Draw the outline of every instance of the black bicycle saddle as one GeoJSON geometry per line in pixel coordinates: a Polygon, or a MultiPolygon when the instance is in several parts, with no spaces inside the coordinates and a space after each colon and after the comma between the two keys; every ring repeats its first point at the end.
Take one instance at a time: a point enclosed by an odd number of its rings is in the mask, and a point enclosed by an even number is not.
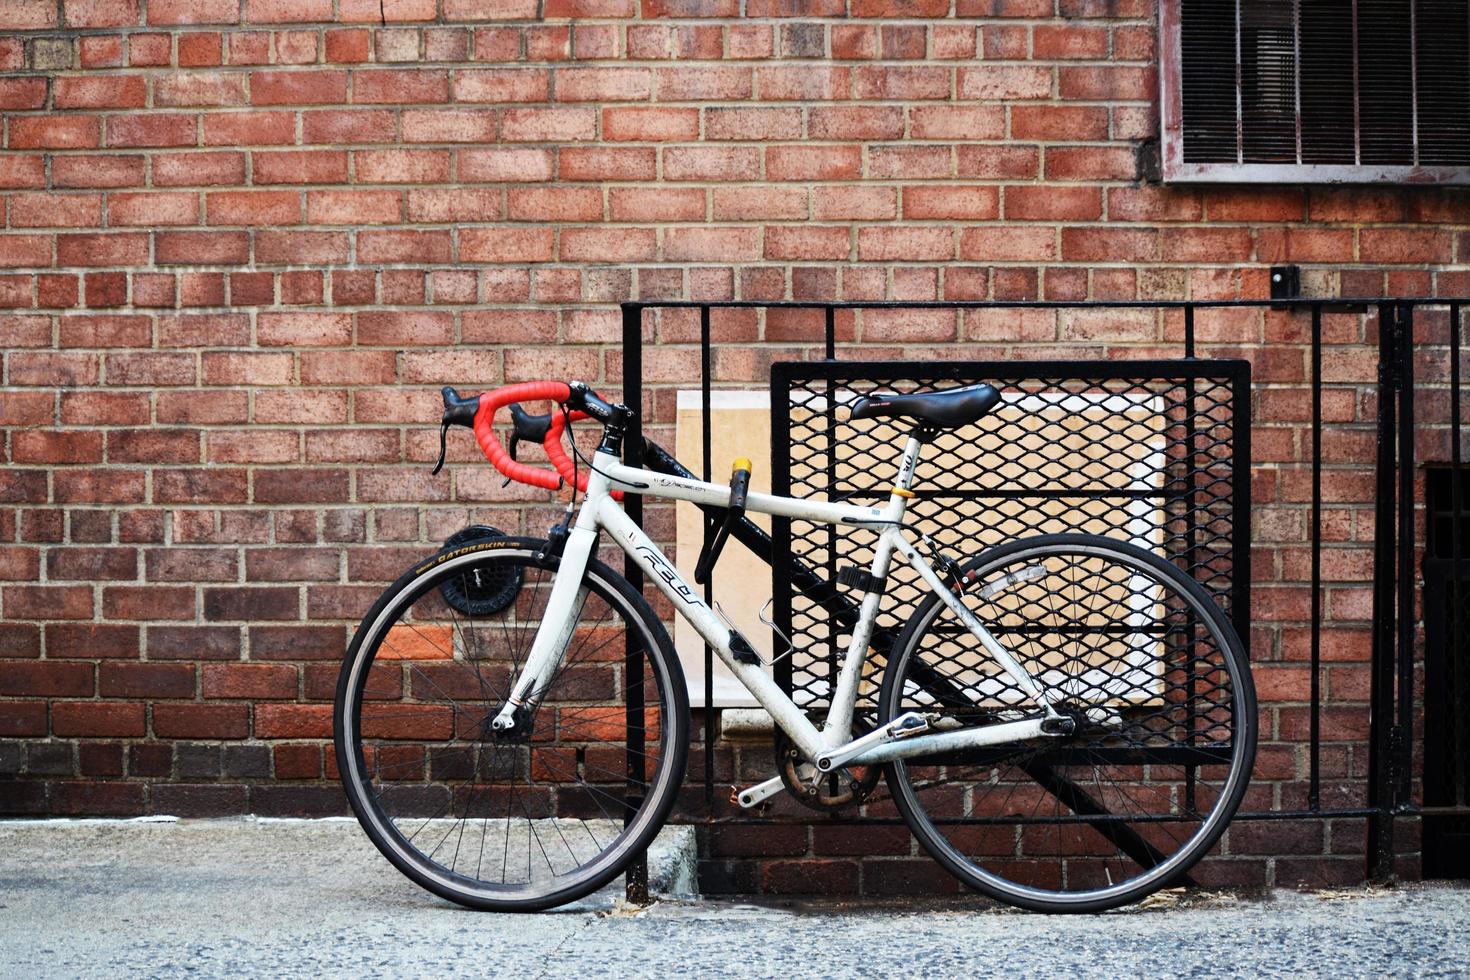
{"type": "Polygon", "coordinates": [[[982,383],[970,386],[935,392],[903,395],[897,394],[877,393],[860,398],[852,405],[851,414],[852,419],[866,419],[880,417],[910,418],[935,428],[953,428],[973,423],[994,408],[1001,400],[1001,393],[991,385],[982,383]]]}

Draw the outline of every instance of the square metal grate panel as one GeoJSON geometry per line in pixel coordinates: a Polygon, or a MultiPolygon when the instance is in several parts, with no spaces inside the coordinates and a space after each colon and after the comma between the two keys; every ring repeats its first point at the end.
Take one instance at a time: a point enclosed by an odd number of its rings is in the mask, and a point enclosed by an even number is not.
{"type": "MultiPolygon", "coordinates": [[[[943,432],[923,451],[906,524],[951,557],[964,562],[990,546],[1027,535],[1077,530],[1119,537],[1150,549],[1191,573],[1233,618],[1240,636],[1248,638],[1249,538],[1249,363],[1230,359],[1130,362],[803,362],[772,365],[773,492],[807,498],[884,503],[910,424],[900,419],[851,421],[848,404],[874,390],[918,393],[989,381],[1003,392],[1002,404],[972,426],[943,432]]],[[[840,566],[869,566],[876,537],[874,532],[780,519],[773,523],[775,622],[794,641],[791,655],[777,663],[777,676],[798,703],[817,710],[827,704],[850,634],[852,617],[835,611],[832,600],[792,589],[791,562],[801,562],[831,582],[840,566]]],[[[910,567],[899,560],[890,576],[857,704],[862,715],[875,712],[887,649],[927,590],[910,567]]]]}

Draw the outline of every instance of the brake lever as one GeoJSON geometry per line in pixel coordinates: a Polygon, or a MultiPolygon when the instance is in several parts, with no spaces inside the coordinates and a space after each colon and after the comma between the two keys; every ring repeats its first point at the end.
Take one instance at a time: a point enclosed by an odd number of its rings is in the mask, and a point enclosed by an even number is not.
{"type": "Polygon", "coordinates": [[[446,422],[441,425],[440,438],[440,450],[438,459],[430,475],[438,475],[441,471],[444,465],[446,459],[447,445],[447,432],[450,423],[446,422]]]}

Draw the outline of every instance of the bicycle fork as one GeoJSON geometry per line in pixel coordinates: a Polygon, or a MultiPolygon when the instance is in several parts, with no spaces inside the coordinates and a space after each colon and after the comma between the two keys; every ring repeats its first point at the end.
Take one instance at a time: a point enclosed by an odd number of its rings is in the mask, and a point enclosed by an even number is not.
{"type": "Polygon", "coordinates": [[[529,712],[521,709],[534,707],[542,693],[555,677],[581,616],[588,591],[582,584],[587,566],[598,539],[596,527],[585,505],[565,543],[542,618],[525,664],[515,682],[508,699],[491,723],[492,730],[504,733],[516,728],[519,718],[529,718],[529,712]]]}

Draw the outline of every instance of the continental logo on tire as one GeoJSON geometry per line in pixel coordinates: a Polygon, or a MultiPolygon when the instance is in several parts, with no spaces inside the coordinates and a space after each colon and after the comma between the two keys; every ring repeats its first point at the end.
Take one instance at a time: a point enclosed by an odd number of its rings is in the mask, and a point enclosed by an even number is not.
{"type": "Polygon", "coordinates": [[[498,538],[465,546],[451,551],[441,553],[415,569],[414,574],[422,574],[446,562],[466,554],[478,552],[498,550],[519,545],[519,543],[511,540],[498,538]]]}

